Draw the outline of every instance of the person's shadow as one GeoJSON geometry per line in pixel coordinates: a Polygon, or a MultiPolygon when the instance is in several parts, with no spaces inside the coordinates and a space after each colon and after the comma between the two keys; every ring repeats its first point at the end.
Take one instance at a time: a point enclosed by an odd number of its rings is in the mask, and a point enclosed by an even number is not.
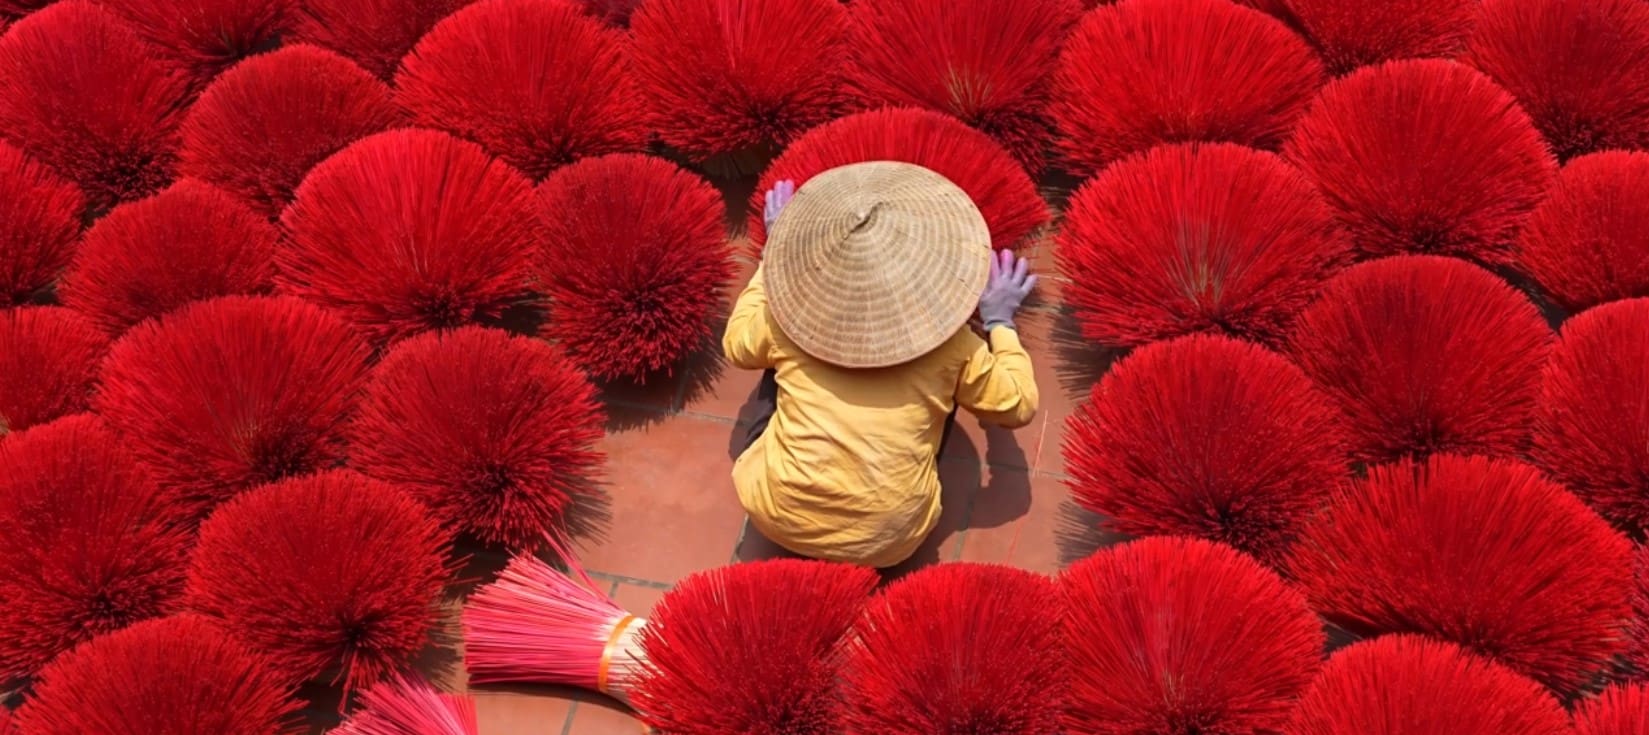
{"type": "MultiPolygon", "coordinates": [[[[1028,467],[1030,463],[1015,432],[985,423],[971,416],[961,415],[957,419],[977,426],[984,437],[984,447],[977,447],[969,433],[958,431],[953,433],[942,455],[942,463],[962,463],[973,470],[968,476],[973,480],[973,491],[963,528],[970,530],[999,528],[1022,519],[1030,510],[1032,498],[1028,467]],[[982,468],[986,464],[992,468],[988,481],[984,480],[982,468]]],[[[947,476],[942,470],[942,480],[947,476]]]]}

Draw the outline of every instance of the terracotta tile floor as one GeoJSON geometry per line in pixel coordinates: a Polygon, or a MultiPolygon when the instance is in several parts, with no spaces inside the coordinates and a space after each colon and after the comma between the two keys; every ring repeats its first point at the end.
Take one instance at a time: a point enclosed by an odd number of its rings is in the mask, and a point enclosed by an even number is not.
{"type": "MultiPolygon", "coordinates": [[[[611,425],[603,446],[609,457],[608,484],[612,498],[598,524],[601,530],[578,544],[583,563],[628,609],[644,615],[674,581],[694,572],[731,563],[743,542],[744,519],[731,490],[729,474],[748,416],[746,404],[759,376],[724,366],[709,345],[678,377],[644,386],[612,387],[606,393],[611,425]]],[[[1062,484],[1060,449],[1064,422],[1109,363],[1109,356],[1083,346],[1057,298],[1060,289],[1041,246],[1032,254],[1045,279],[1040,296],[1021,317],[1021,332],[1035,363],[1042,400],[1041,414],[1031,426],[1016,432],[984,427],[964,413],[941,458],[945,511],[941,526],[909,564],[909,570],[941,561],[968,560],[998,562],[1046,572],[1055,571],[1105,542],[1094,529],[1095,519],[1072,506],[1062,484]]],[[[475,690],[482,735],[633,735],[645,729],[619,705],[595,695],[547,687],[489,687],[475,690]]],[[[467,691],[461,663],[435,657],[426,669],[450,690],[467,691]]],[[[765,541],[754,537],[744,555],[761,557],[765,541]]],[[[753,267],[744,262],[732,298],[753,267]]],[[[483,568],[500,560],[478,561],[483,568]]]]}

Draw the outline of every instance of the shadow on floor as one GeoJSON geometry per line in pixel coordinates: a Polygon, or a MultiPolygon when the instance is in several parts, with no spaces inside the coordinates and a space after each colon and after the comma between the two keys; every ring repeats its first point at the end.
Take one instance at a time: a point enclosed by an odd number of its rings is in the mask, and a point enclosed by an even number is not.
{"type": "Polygon", "coordinates": [[[459,567],[447,589],[449,597],[466,598],[480,587],[494,581],[507,564],[511,556],[507,550],[482,543],[472,537],[464,536],[454,546],[453,555],[459,567]]]}
{"type": "Polygon", "coordinates": [[[500,328],[519,335],[536,336],[548,316],[548,311],[542,304],[542,297],[535,295],[529,300],[506,308],[497,318],[477,320],[484,325],[500,328]]]}
{"type": "Polygon", "coordinates": [[[1104,517],[1080,507],[1068,498],[1061,500],[1055,532],[1061,567],[1066,567],[1090,556],[1096,552],[1131,540],[1128,536],[1106,530],[1104,526],[1104,517]]]}
{"type": "Polygon", "coordinates": [[[606,414],[605,429],[608,434],[642,428],[663,420],[674,410],[674,403],[680,381],[680,375],[656,375],[637,380],[616,380],[596,383],[599,401],[603,404],[606,414]]]}
{"type": "Polygon", "coordinates": [[[596,482],[589,482],[581,492],[573,494],[573,500],[564,517],[567,538],[578,543],[600,544],[607,541],[613,518],[611,493],[606,486],[596,482]]]}
{"type": "MultiPolygon", "coordinates": [[[[451,599],[464,600],[477,589],[494,581],[507,565],[516,552],[502,545],[487,543],[470,534],[461,534],[454,542],[451,558],[456,570],[445,592],[451,599]]],[[[565,532],[556,537],[566,539],[569,548],[587,544],[598,545],[606,540],[612,517],[609,494],[605,488],[591,482],[584,490],[573,495],[573,501],[563,518],[565,532]]],[[[564,568],[566,561],[557,555],[549,544],[540,544],[530,549],[536,556],[553,565],[564,568]]]]}
{"type": "Polygon", "coordinates": [[[721,337],[725,329],[726,317],[724,313],[715,320],[716,326],[683,368],[674,406],[677,411],[712,394],[717,382],[730,367],[722,353],[721,337]]]}
{"type": "Polygon", "coordinates": [[[442,615],[437,626],[431,632],[428,643],[411,665],[413,669],[444,689],[453,689],[452,684],[464,682],[462,647],[463,637],[461,620],[463,600],[452,596],[443,602],[442,615]]]}
{"type": "Polygon", "coordinates": [[[317,735],[337,726],[344,718],[346,708],[340,688],[319,682],[310,682],[300,687],[297,696],[308,705],[299,713],[307,733],[317,735]]]}
{"type": "Polygon", "coordinates": [[[1080,325],[1071,306],[1062,303],[1055,317],[1050,336],[1056,358],[1055,369],[1062,393],[1074,401],[1085,402],[1093,388],[1116,362],[1127,356],[1128,350],[1102,346],[1083,337],[1080,325]]]}
{"type": "Polygon", "coordinates": [[[712,322],[717,325],[694,352],[681,360],[670,372],[647,376],[638,381],[617,380],[599,384],[600,398],[607,411],[607,432],[612,433],[642,428],[657,423],[711,392],[727,367],[721,352],[720,340],[726,313],[720,313],[712,322]]]}
{"type": "Polygon", "coordinates": [[[1007,430],[991,427],[971,416],[962,415],[957,420],[972,422],[980,426],[986,442],[984,449],[976,447],[970,435],[962,431],[953,432],[948,443],[944,462],[954,461],[983,466],[988,462],[992,468],[987,482],[981,472],[973,478],[974,487],[962,525],[963,530],[997,528],[1011,524],[1025,517],[1030,511],[1033,499],[1029,472],[1022,469],[1030,465],[1016,434],[1007,430]]]}

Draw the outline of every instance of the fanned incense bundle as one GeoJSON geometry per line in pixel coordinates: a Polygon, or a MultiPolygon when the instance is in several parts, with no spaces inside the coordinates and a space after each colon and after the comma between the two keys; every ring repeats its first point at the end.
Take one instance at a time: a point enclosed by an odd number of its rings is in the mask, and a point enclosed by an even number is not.
{"type": "Polygon", "coordinates": [[[477,714],[474,700],[466,695],[442,693],[425,681],[398,675],[390,680],[366,690],[360,699],[362,707],[337,729],[331,732],[335,735],[479,735],[477,714]]]}
{"type": "Polygon", "coordinates": [[[552,538],[550,543],[579,578],[570,577],[528,552],[514,556],[495,582],[480,589],[470,599],[462,615],[466,667],[472,683],[532,683],[568,685],[598,692],[628,703],[628,693],[645,660],[640,641],[646,620],[625,610],[596,589],[593,581],[552,538]]]}

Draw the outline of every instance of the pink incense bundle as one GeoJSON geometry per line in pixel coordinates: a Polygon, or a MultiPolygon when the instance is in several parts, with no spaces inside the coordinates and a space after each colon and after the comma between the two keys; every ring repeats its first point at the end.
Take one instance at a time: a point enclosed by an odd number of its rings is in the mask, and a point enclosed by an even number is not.
{"type": "Polygon", "coordinates": [[[333,735],[479,735],[478,721],[474,699],[465,695],[441,693],[427,682],[398,675],[365,691],[360,698],[361,708],[338,728],[332,731],[333,735]]]}
{"type": "Polygon", "coordinates": [[[645,660],[640,641],[646,620],[631,614],[594,588],[596,584],[574,563],[571,567],[580,579],[571,578],[528,552],[515,556],[495,581],[475,592],[462,614],[466,666],[472,683],[531,683],[568,685],[599,692],[628,703],[628,693],[645,660]]]}

